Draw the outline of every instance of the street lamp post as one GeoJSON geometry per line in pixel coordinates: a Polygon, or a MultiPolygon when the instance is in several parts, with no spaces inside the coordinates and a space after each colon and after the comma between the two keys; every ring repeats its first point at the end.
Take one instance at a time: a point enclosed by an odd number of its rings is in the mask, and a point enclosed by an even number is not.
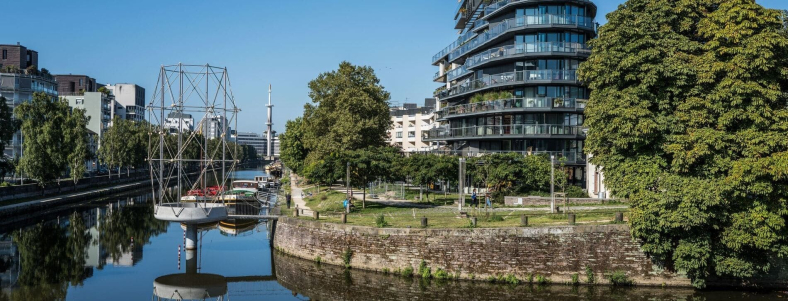
{"type": "Polygon", "coordinates": [[[555,156],[551,154],[551,186],[550,190],[551,204],[551,213],[555,213],[555,206],[554,187],[554,160],[555,156]]]}
{"type": "MultiPolygon", "coordinates": [[[[350,196],[350,188],[349,184],[350,184],[349,176],[350,166],[350,162],[347,162],[346,166],[346,193],[349,198],[350,196]]],[[[349,200],[350,202],[350,199],[349,200]]]]}

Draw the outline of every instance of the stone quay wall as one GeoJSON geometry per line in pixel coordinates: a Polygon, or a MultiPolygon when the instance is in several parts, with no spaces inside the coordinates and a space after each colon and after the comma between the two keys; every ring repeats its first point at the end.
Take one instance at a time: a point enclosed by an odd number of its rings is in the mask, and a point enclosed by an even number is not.
{"type": "MultiPolygon", "coordinates": [[[[274,233],[274,247],[281,252],[308,260],[316,260],[319,256],[321,262],[344,267],[343,254],[351,250],[350,266],[355,269],[396,272],[411,266],[416,271],[422,260],[431,268],[433,273],[440,268],[462,279],[485,280],[489,277],[512,274],[523,281],[529,275],[540,275],[548,277],[553,283],[565,283],[570,281],[573,274],[578,274],[581,282],[586,283],[585,268],[591,268],[598,284],[608,284],[605,273],[623,271],[638,286],[659,286],[688,287],[692,284],[685,275],[665,270],[642,251],[639,243],[631,238],[629,227],[623,224],[538,227],[456,229],[378,228],[329,223],[285,217],[281,217],[277,223],[274,233]]],[[[770,274],[748,279],[725,279],[710,277],[707,281],[708,287],[732,287],[783,288],[788,287],[788,259],[773,259],[770,274]]]]}
{"type": "Polygon", "coordinates": [[[483,280],[493,276],[513,274],[520,279],[526,279],[528,275],[548,276],[553,283],[567,283],[573,274],[579,274],[582,283],[586,281],[585,270],[589,266],[595,274],[598,283],[607,283],[603,273],[623,270],[638,285],[691,286],[689,278],[662,269],[641,251],[639,244],[632,239],[627,225],[599,225],[474,229],[453,229],[377,228],[327,223],[283,217],[277,223],[273,245],[277,250],[298,257],[310,260],[320,257],[321,262],[344,266],[343,255],[348,249],[352,252],[350,263],[351,268],[378,271],[388,270],[393,272],[411,267],[416,271],[422,259],[434,272],[440,268],[452,274],[459,273],[461,278],[483,280]]]}

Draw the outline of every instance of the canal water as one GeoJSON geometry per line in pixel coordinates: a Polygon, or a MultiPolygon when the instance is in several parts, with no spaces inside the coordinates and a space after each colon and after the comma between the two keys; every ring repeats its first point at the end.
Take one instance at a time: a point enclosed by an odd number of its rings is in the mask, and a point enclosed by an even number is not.
{"type": "MultiPolygon", "coordinates": [[[[270,247],[267,223],[228,223],[204,225],[200,232],[200,245],[197,254],[187,254],[183,251],[184,231],[180,224],[158,221],[153,218],[152,201],[149,191],[140,191],[66,207],[50,215],[33,217],[27,222],[0,231],[0,301],[9,300],[177,300],[181,299],[216,300],[573,300],[788,300],[787,292],[704,291],[700,292],[689,289],[638,288],[632,289],[558,285],[543,286],[521,285],[515,286],[463,281],[428,281],[342,268],[294,258],[274,252],[270,247]]],[[[251,179],[263,171],[248,170],[235,173],[238,179],[251,179]]]]}

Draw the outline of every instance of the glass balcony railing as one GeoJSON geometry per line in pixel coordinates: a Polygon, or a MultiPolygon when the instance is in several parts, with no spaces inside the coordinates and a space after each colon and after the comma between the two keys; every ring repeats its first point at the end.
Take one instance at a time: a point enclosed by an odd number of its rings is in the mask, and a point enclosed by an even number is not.
{"type": "Polygon", "coordinates": [[[435,95],[439,97],[448,97],[467,93],[495,86],[506,85],[536,81],[560,80],[565,81],[577,81],[576,70],[533,70],[529,71],[524,71],[510,72],[491,75],[485,75],[481,78],[456,85],[447,90],[441,91],[435,95]]]}
{"type": "Polygon", "coordinates": [[[453,69],[448,72],[448,80],[450,81],[460,77],[471,73],[471,71],[464,65],[457,68],[453,69]]]}
{"type": "Polygon", "coordinates": [[[545,42],[541,43],[531,43],[505,46],[493,48],[470,57],[466,61],[464,66],[471,68],[475,67],[490,60],[511,57],[531,53],[547,53],[551,52],[570,53],[586,52],[590,49],[584,44],[579,43],[557,42],[545,42]]]}
{"type": "MultiPolygon", "coordinates": [[[[489,15],[498,10],[509,4],[514,3],[525,1],[533,1],[531,0],[502,0],[495,3],[487,5],[484,9],[485,15],[489,15]]],[[[593,3],[591,0],[573,0],[576,2],[593,3]]]]}
{"type": "Polygon", "coordinates": [[[586,135],[582,126],[551,125],[549,124],[519,124],[517,125],[497,125],[475,126],[455,128],[436,128],[424,132],[424,136],[425,140],[437,140],[454,139],[473,138],[496,137],[494,138],[505,137],[548,136],[555,135],[582,136],[586,135]]]}
{"type": "Polygon", "coordinates": [[[586,155],[579,151],[540,151],[502,150],[492,151],[482,150],[478,151],[460,150],[430,150],[426,151],[418,151],[413,153],[435,154],[444,155],[450,155],[470,157],[477,157],[497,153],[517,153],[525,156],[530,155],[544,155],[549,159],[550,155],[556,157],[556,162],[565,162],[569,164],[584,163],[586,160],[586,155]]]}
{"type": "Polygon", "coordinates": [[[432,61],[436,62],[446,55],[472,38],[476,36],[476,33],[472,31],[468,31],[460,36],[455,41],[433,56],[432,61]]]}
{"type": "Polygon", "coordinates": [[[455,116],[496,112],[519,111],[526,109],[585,109],[587,100],[583,99],[568,98],[538,97],[536,98],[514,98],[464,104],[446,107],[436,112],[436,118],[441,119],[455,116]]]}
{"type": "Polygon", "coordinates": [[[524,16],[512,19],[505,20],[495,24],[490,24],[490,29],[482,33],[480,33],[474,38],[452,51],[449,55],[449,61],[452,61],[462,56],[495,38],[510,30],[523,27],[538,25],[572,25],[586,27],[593,29],[594,25],[593,18],[571,15],[555,15],[546,14],[534,16],[524,16]]]}

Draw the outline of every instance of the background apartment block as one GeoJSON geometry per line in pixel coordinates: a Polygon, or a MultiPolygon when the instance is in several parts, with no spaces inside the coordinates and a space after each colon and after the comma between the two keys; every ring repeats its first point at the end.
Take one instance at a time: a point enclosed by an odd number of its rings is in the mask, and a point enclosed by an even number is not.
{"type": "MultiPolygon", "coordinates": [[[[34,92],[42,92],[54,99],[58,96],[57,89],[58,85],[54,77],[45,70],[41,71],[37,70],[38,64],[38,53],[21,45],[0,45],[0,95],[6,98],[7,104],[13,109],[23,102],[32,100],[34,92]]],[[[21,149],[23,138],[20,131],[13,136],[12,140],[4,151],[4,155],[9,157],[22,156],[22,149],[21,149]]]]}
{"type": "Polygon", "coordinates": [[[163,128],[173,135],[179,132],[190,132],[194,131],[194,119],[191,114],[183,114],[174,112],[170,112],[165,120],[163,128]]]}
{"type": "Polygon", "coordinates": [[[106,85],[106,87],[114,96],[115,101],[123,107],[125,112],[125,119],[135,121],[141,121],[145,120],[145,108],[146,104],[145,89],[135,84],[120,83],[113,85],[106,85]]]}
{"type": "Polygon", "coordinates": [[[207,139],[230,139],[231,137],[229,136],[231,128],[229,126],[226,118],[221,115],[216,114],[214,115],[208,115],[201,121],[202,125],[202,134],[206,136],[207,139]],[[223,132],[229,135],[226,137],[222,137],[223,132]]]}
{"type": "Polygon", "coordinates": [[[235,136],[235,142],[241,145],[250,145],[255,148],[258,157],[263,158],[266,156],[266,147],[267,143],[265,135],[260,135],[256,133],[250,132],[238,132],[235,136]]]}
{"type": "Polygon", "coordinates": [[[418,107],[417,103],[405,103],[401,106],[394,106],[390,108],[390,115],[392,122],[392,126],[388,132],[388,143],[399,148],[404,152],[425,151],[435,149],[438,143],[423,141],[422,132],[431,130],[435,125],[435,117],[434,112],[436,100],[433,98],[426,98],[423,107],[418,107]]]}
{"type": "Polygon", "coordinates": [[[105,131],[111,126],[111,122],[115,115],[121,116],[124,114],[123,107],[116,104],[112,95],[99,92],[86,92],[81,95],[68,95],[60,97],[67,100],[71,108],[86,109],[85,115],[90,118],[88,122],[87,129],[97,134],[100,142],[105,131]]]}
{"type": "Polygon", "coordinates": [[[85,75],[73,75],[70,74],[66,75],[55,75],[55,78],[58,84],[58,94],[61,96],[72,95],[76,95],[87,92],[97,92],[98,86],[95,79],[85,75]]]}

